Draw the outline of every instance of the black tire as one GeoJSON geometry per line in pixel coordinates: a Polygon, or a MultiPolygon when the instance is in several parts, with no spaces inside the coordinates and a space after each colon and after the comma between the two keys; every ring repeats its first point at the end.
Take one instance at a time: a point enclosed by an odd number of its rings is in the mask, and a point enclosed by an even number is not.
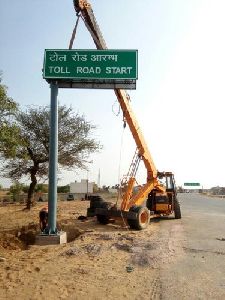
{"type": "Polygon", "coordinates": [[[93,209],[101,207],[102,203],[106,202],[99,196],[92,196],[90,200],[90,208],[93,209]]]}
{"type": "Polygon", "coordinates": [[[90,204],[90,208],[93,209],[101,207],[101,205],[105,202],[102,200],[98,200],[100,201],[91,201],[90,204]]]}
{"type": "MultiPolygon", "coordinates": [[[[100,224],[106,225],[108,224],[110,219],[109,216],[105,215],[96,214],[97,219],[100,224]]],[[[107,209],[109,210],[112,206],[113,205],[109,202],[104,202],[106,201],[102,202],[100,206],[98,207],[101,208],[107,209]]]]}
{"type": "Polygon", "coordinates": [[[175,196],[174,201],[174,213],[175,219],[181,219],[181,213],[180,204],[177,198],[175,196]]]}
{"type": "Polygon", "coordinates": [[[147,207],[136,206],[132,206],[129,211],[136,212],[137,214],[137,219],[127,219],[127,222],[131,229],[140,230],[142,230],[148,227],[150,220],[150,212],[147,207]]]}
{"type": "Polygon", "coordinates": [[[95,209],[87,208],[87,217],[94,217],[95,215],[95,209]]]}
{"type": "Polygon", "coordinates": [[[90,200],[94,200],[92,201],[102,199],[102,197],[98,195],[92,195],[88,196],[89,201],[90,200]]]}
{"type": "Polygon", "coordinates": [[[100,214],[96,215],[97,217],[98,222],[103,225],[105,225],[109,224],[109,217],[104,215],[98,215],[100,214]]]}

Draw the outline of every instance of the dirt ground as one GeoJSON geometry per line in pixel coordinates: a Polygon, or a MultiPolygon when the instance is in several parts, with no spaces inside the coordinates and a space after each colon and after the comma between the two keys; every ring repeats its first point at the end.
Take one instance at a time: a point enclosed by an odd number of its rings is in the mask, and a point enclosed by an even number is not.
{"type": "Polygon", "coordinates": [[[159,227],[158,222],[152,222],[148,229],[141,231],[130,231],[123,222],[119,224],[99,225],[94,217],[84,221],[78,220],[78,216],[85,215],[89,201],[58,201],[58,212],[57,216],[59,228],[67,232],[68,243],[63,245],[49,246],[34,246],[35,238],[39,231],[38,220],[38,212],[44,203],[39,203],[30,211],[23,211],[23,204],[4,204],[0,208],[0,299],[33,299],[156,299],[160,299],[160,265],[170,262],[175,256],[179,256],[179,247],[170,241],[161,243],[158,237],[159,227]]]}

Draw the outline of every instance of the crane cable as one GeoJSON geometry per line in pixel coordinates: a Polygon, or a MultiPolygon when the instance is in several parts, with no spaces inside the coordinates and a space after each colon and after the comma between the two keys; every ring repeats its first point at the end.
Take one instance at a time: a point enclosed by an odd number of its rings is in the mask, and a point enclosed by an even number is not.
{"type": "MultiPolygon", "coordinates": [[[[126,126],[126,120],[124,116],[123,117],[123,128],[121,136],[120,150],[120,154],[118,172],[118,182],[120,182],[119,191],[117,195],[116,208],[117,206],[121,189],[121,179],[120,181],[121,165],[122,155],[123,141],[124,133],[126,126]]],[[[76,36],[77,29],[80,17],[81,17],[84,22],[84,19],[81,13],[77,13],[77,19],[71,37],[69,45],[69,50],[71,50],[73,46],[74,41],[76,36]]],[[[117,113],[115,113],[114,108],[114,106],[117,101],[116,100],[112,106],[112,112],[117,116],[119,116],[120,112],[120,105],[117,113]]],[[[122,210],[121,212],[121,217],[125,226],[127,230],[129,230],[126,223],[122,213],[122,210]]],[[[128,101],[130,101],[130,97],[128,93],[127,94],[126,92],[128,101]]],[[[97,42],[96,40],[97,40],[95,36],[94,40],[97,42]]]]}
{"type": "Polygon", "coordinates": [[[115,112],[114,108],[117,102],[118,102],[116,99],[115,101],[112,105],[112,111],[115,116],[118,117],[120,113],[121,109],[120,110],[120,106],[119,104],[118,111],[119,112],[115,112]]]}
{"type": "MultiPolygon", "coordinates": [[[[120,155],[119,159],[118,174],[119,190],[118,188],[117,198],[115,206],[117,207],[118,203],[118,201],[122,193],[121,192],[121,178],[120,180],[121,176],[121,164],[122,158],[123,142],[124,138],[125,126],[123,126],[121,137],[120,146],[120,155]]],[[[126,229],[129,230],[129,229],[123,216],[122,211],[121,212],[121,217],[123,222],[126,229]]]]}
{"type": "Polygon", "coordinates": [[[125,127],[123,126],[121,137],[120,144],[120,151],[119,160],[118,173],[118,177],[119,187],[117,195],[116,206],[116,208],[118,203],[119,197],[121,193],[120,191],[121,191],[121,165],[122,157],[123,143],[124,135],[125,127]]]}
{"type": "Polygon", "coordinates": [[[77,14],[77,18],[75,26],[73,30],[69,45],[69,49],[71,50],[72,49],[75,38],[78,25],[80,17],[81,17],[81,14],[77,14]]]}

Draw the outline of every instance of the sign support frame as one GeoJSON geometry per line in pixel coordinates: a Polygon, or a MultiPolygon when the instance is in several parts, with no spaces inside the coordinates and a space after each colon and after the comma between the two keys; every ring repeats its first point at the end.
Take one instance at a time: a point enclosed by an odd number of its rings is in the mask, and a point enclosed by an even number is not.
{"type": "MultiPolygon", "coordinates": [[[[49,180],[48,203],[48,225],[44,232],[44,235],[49,236],[60,236],[60,233],[57,228],[57,178],[58,156],[58,90],[60,88],[74,88],[115,89],[136,89],[136,84],[137,74],[136,78],[116,79],[82,79],[76,80],[72,79],[52,78],[44,77],[50,85],[51,92],[50,93],[50,129],[49,136],[50,134],[49,143],[49,180]]],[[[137,51],[136,56],[137,58],[137,51]]]]}

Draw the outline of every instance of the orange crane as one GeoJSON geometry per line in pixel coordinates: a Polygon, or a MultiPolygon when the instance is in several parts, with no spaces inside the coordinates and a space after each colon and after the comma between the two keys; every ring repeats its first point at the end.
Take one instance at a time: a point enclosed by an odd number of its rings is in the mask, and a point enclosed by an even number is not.
{"type": "MultiPolygon", "coordinates": [[[[125,181],[122,182],[124,192],[123,193],[120,208],[107,202],[103,202],[96,210],[96,215],[99,222],[103,224],[109,223],[109,219],[121,217],[126,220],[128,224],[131,228],[140,230],[146,228],[151,218],[157,216],[174,214],[176,219],[181,218],[180,206],[177,197],[174,175],[170,172],[158,172],[156,168],[144,138],[134,114],[130,105],[130,98],[127,92],[122,89],[115,88],[114,91],[123,112],[124,119],[129,127],[136,144],[137,148],[128,173],[125,181]],[[137,193],[134,193],[134,188],[136,181],[135,176],[141,159],[143,161],[147,171],[146,182],[138,191],[137,193]],[[164,180],[164,184],[160,183],[164,180]]],[[[89,31],[98,50],[103,50],[107,49],[105,41],[98,25],[90,3],[86,0],[73,0],[76,13],[81,16],[88,30],[89,31]]]]}

